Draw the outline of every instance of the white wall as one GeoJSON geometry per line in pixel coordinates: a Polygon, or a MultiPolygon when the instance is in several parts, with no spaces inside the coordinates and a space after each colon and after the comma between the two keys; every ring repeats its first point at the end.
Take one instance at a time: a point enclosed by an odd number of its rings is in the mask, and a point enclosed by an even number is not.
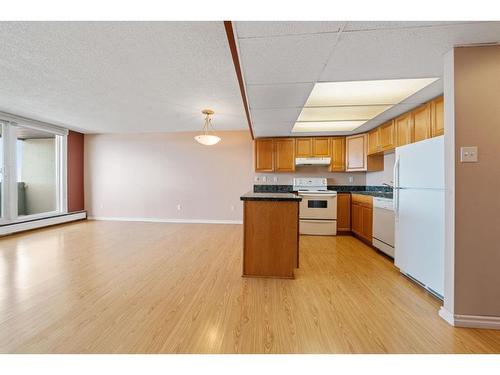
{"type": "Polygon", "coordinates": [[[253,146],[249,131],[219,132],[222,141],[214,146],[201,146],[193,138],[197,133],[190,132],[180,133],[85,135],[85,201],[89,216],[103,217],[167,219],[208,220],[242,220],[242,203],[239,196],[253,188],[253,165],[252,160],[253,146]],[[177,204],[181,204],[181,211],[177,210],[177,204]]]}
{"type": "Polygon", "coordinates": [[[393,170],[395,162],[395,152],[388,154],[384,154],[384,170],[377,172],[368,172],[366,175],[366,185],[380,186],[384,183],[391,184],[393,183],[393,170]]]}

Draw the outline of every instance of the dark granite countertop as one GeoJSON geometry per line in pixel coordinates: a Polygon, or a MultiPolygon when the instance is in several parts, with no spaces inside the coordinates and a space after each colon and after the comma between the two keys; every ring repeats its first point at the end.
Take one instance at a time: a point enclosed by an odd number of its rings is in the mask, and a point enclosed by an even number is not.
{"type": "MultiPolygon", "coordinates": [[[[393,198],[392,188],[385,186],[342,185],[328,185],[328,189],[340,193],[352,193],[365,195],[369,195],[374,197],[393,198]]],[[[293,185],[254,185],[254,192],[257,193],[276,194],[293,193],[293,185]]]]}
{"type": "Polygon", "coordinates": [[[393,194],[392,192],[376,191],[353,191],[349,193],[355,194],[366,195],[377,197],[393,199],[393,194]]]}
{"type": "Polygon", "coordinates": [[[294,201],[301,202],[302,198],[292,193],[284,193],[262,192],[254,192],[250,191],[240,197],[241,200],[246,201],[294,201]]]}

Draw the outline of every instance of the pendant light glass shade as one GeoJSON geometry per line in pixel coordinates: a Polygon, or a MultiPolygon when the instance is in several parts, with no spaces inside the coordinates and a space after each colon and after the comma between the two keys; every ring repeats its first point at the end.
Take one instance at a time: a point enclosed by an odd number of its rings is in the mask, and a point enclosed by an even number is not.
{"type": "Polygon", "coordinates": [[[200,144],[210,146],[216,144],[222,139],[215,134],[215,130],[211,122],[211,117],[214,113],[214,111],[210,109],[205,109],[201,111],[205,116],[205,122],[202,130],[203,134],[198,135],[193,138],[200,144]]]}

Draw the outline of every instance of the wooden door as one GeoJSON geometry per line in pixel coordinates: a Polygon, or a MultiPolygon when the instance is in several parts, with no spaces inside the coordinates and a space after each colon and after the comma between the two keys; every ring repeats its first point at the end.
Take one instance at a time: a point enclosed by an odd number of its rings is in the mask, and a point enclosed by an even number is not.
{"type": "Polygon", "coordinates": [[[412,111],[412,118],[414,133],[414,142],[422,141],[431,137],[431,107],[430,103],[426,103],[412,111]]]}
{"type": "Polygon", "coordinates": [[[351,193],[339,193],[337,196],[337,231],[351,231],[351,193]]]}
{"type": "Polygon", "coordinates": [[[331,155],[330,152],[330,138],[326,137],[314,137],[316,138],[312,138],[312,153],[314,157],[328,157],[331,155]]]}
{"type": "Polygon", "coordinates": [[[341,171],[345,171],[345,137],[330,137],[331,153],[331,158],[332,156],[330,167],[330,171],[334,172],[341,171]]]}
{"type": "Polygon", "coordinates": [[[396,146],[400,146],[412,143],[413,141],[412,118],[411,113],[407,113],[395,119],[396,137],[396,146]]]}
{"type": "Polygon", "coordinates": [[[351,207],[351,230],[356,234],[361,235],[362,231],[362,206],[357,203],[352,202],[351,207]]]}
{"type": "Polygon", "coordinates": [[[311,157],[312,155],[312,138],[297,138],[296,141],[296,157],[311,157]]]}
{"type": "Polygon", "coordinates": [[[444,98],[445,97],[441,96],[432,101],[431,106],[431,114],[432,112],[431,121],[431,136],[434,137],[444,134],[444,98]]]}
{"type": "Polygon", "coordinates": [[[396,145],[395,142],[395,130],[394,121],[392,120],[388,122],[383,124],[379,128],[379,139],[380,147],[382,151],[389,151],[394,149],[396,145]]]}
{"type": "Polygon", "coordinates": [[[360,135],[350,136],[346,137],[346,171],[367,171],[367,134],[358,134],[360,135]]]}
{"type": "Polygon", "coordinates": [[[274,143],[273,139],[257,139],[254,141],[255,149],[255,171],[262,172],[270,172],[274,171],[274,155],[273,151],[274,147],[274,143]]]}
{"type": "Polygon", "coordinates": [[[361,215],[362,217],[361,221],[362,223],[361,234],[363,238],[371,243],[372,242],[373,224],[373,209],[369,207],[363,206],[361,210],[361,215]]]}
{"type": "Polygon", "coordinates": [[[377,153],[381,151],[380,147],[379,132],[379,128],[376,128],[368,132],[368,155],[374,154],[377,153]]]}
{"type": "Polygon", "coordinates": [[[274,141],[274,145],[275,153],[274,157],[275,161],[275,166],[274,170],[277,172],[295,172],[295,138],[275,138],[274,141]]]}

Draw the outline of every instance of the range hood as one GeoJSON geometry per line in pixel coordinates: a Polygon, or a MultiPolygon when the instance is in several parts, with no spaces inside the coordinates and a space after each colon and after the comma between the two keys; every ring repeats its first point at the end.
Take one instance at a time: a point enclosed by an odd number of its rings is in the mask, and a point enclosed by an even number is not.
{"type": "Polygon", "coordinates": [[[295,165],[298,166],[329,166],[331,162],[331,158],[329,157],[308,157],[306,158],[296,158],[295,161],[295,165]]]}

